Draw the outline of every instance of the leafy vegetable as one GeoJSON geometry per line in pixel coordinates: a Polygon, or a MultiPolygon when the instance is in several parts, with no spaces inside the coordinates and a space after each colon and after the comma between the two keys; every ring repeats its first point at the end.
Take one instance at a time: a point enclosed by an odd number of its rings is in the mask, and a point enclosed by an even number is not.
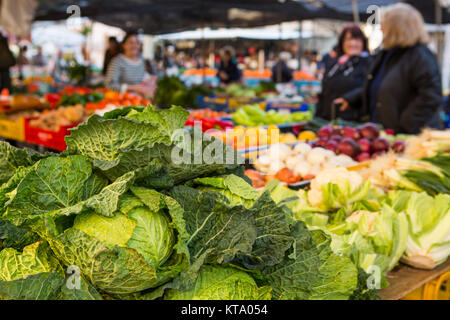
{"type": "Polygon", "coordinates": [[[49,243],[55,254],[65,265],[78,265],[82,273],[97,287],[111,294],[122,294],[131,293],[155,287],[175,277],[181,270],[187,266],[187,256],[182,244],[181,239],[175,240],[175,230],[182,235],[184,226],[179,218],[175,218],[170,221],[170,217],[179,214],[171,199],[155,191],[142,188],[132,189],[135,196],[127,195],[120,201],[119,205],[121,212],[113,212],[108,217],[91,211],[76,216],[72,224],[67,221],[55,220],[47,216],[44,221],[47,228],[43,236],[49,243]],[[148,199],[159,200],[151,203],[151,208],[145,205],[148,199]]]}
{"type": "Polygon", "coordinates": [[[348,257],[336,255],[332,252],[330,246],[330,238],[321,231],[312,231],[310,234],[303,223],[299,222],[295,225],[294,233],[295,241],[289,252],[281,263],[275,266],[265,268],[261,271],[262,275],[261,283],[272,286],[273,289],[272,294],[275,299],[284,299],[288,300],[295,299],[328,300],[326,299],[348,299],[356,289],[357,283],[357,269],[348,257]]]}
{"type": "MultiPolygon", "coordinates": [[[[144,109],[131,107],[115,110],[100,117],[94,116],[74,130],[67,139],[68,151],[58,155],[26,155],[14,149],[6,149],[25,158],[25,162],[14,162],[11,172],[0,187],[0,244],[5,263],[0,264],[0,274],[9,276],[0,281],[0,297],[7,299],[154,299],[212,299],[349,299],[357,288],[358,272],[350,258],[333,253],[333,239],[321,230],[309,231],[303,223],[294,221],[291,209],[301,207],[305,199],[293,199],[292,194],[277,188],[267,190],[261,196],[254,190],[243,173],[242,159],[235,150],[212,137],[204,135],[196,127],[190,132],[184,130],[186,111],[176,107],[166,110],[156,110],[151,106],[144,109]],[[74,290],[68,287],[63,268],[78,266],[80,273],[80,289],[74,290]]],[[[350,207],[357,202],[348,201],[350,207]]]]}
{"type": "Polygon", "coordinates": [[[168,290],[164,298],[166,300],[270,300],[270,296],[271,287],[262,287],[258,288],[253,278],[248,274],[235,268],[227,267],[204,265],[200,270],[197,280],[193,289],[185,292],[181,292],[177,290],[168,290]]]}
{"type": "Polygon", "coordinates": [[[200,185],[196,190],[205,191],[213,191],[218,192],[226,196],[229,201],[234,205],[243,205],[248,208],[252,206],[254,202],[258,199],[259,195],[255,189],[246,181],[242,178],[235,175],[227,175],[225,176],[214,177],[198,178],[193,181],[194,185],[200,185]]]}
{"type": "Polygon", "coordinates": [[[361,200],[366,199],[371,190],[369,181],[364,182],[362,178],[358,173],[346,170],[345,168],[334,168],[321,171],[311,183],[311,189],[308,193],[308,201],[313,207],[317,207],[323,210],[336,210],[342,208],[347,208],[354,203],[361,200]]]}
{"type": "Polygon", "coordinates": [[[3,141],[0,141],[0,185],[8,181],[14,174],[17,169],[22,166],[25,167],[29,166],[45,156],[38,153],[30,149],[19,149],[14,147],[3,141]]]}
{"type": "Polygon", "coordinates": [[[313,114],[309,111],[303,112],[294,112],[290,114],[277,113],[274,109],[267,112],[261,109],[260,105],[256,104],[254,105],[247,105],[238,109],[232,116],[233,121],[237,124],[247,126],[269,125],[274,124],[294,123],[298,122],[302,122],[306,121],[311,120],[313,114]]]}
{"type": "Polygon", "coordinates": [[[405,212],[408,218],[409,224],[408,240],[406,244],[406,249],[402,261],[414,267],[427,269],[431,269],[446,261],[450,253],[450,195],[442,194],[433,197],[423,193],[400,191],[396,192],[391,192],[388,196],[396,210],[405,212]]]}
{"type": "Polygon", "coordinates": [[[102,299],[101,295],[88,283],[82,278],[79,279],[79,287],[69,287],[68,283],[65,279],[58,261],[52,256],[45,243],[37,242],[24,248],[22,253],[9,248],[0,251],[0,299],[6,299],[29,300],[42,300],[53,299],[70,300],[74,299],[83,300],[97,300],[102,299]]]}

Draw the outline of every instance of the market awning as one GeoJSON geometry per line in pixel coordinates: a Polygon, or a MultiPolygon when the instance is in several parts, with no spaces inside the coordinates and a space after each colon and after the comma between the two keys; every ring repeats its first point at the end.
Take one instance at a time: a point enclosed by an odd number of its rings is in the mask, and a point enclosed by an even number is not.
{"type": "MultiPolygon", "coordinates": [[[[442,19],[442,23],[446,24],[450,22],[450,0],[441,0],[437,1],[433,0],[405,0],[401,1],[397,0],[357,0],[356,2],[358,11],[359,11],[361,20],[368,18],[367,10],[369,7],[375,5],[380,7],[395,3],[402,2],[409,3],[418,9],[422,14],[426,22],[430,24],[436,24],[436,3],[439,3],[441,7],[442,19]]],[[[346,14],[352,14],[353,10],[353,0],[315,0],[314,3],[323,3],[325,7],[346,14]]],[[[297,0],[301,2],[312,2],[307,0],[297,0]]]]}
{"type": "Polygon", "coordinates": [[[71,15],[67,13],[67,8],[72,5],[79,5],[81,17],[88,17],[94,20],[125,29],[140,29],[149,34],[160,34],[184,31],[203,27],[220,28],[241,28],[256,27],[275,24],[288,21],[295,21],[318,18],[326,18],[344,20],[352,20],[352,13],[340,12],[328,7],[288,0],[283,1],[275,0],[249,0],[245,1],[239,0],[220,1],[206,0],[191,0],[187,1],[173,0],[130,0],[118,1],[94,0],[89,1],[77,0],[53,0],[45,1],[41,0],[35,16],[35,20],[57,20],[66,19],[71,15]]]}
{"type": "Polygon", "coordinates": [[[311,32],[303,32],[301,33],[297,30],[279,30],[272,28],[259,28],[243,29],[239,28],[227,29],[221,29],[215,30],[206,28],[208,29],[203,29],[173,33],[158,36],[159,39],[166,40],[189,40],[212,39],[235,39],[239,38],[246,39],[279,40],[297,39],[301,36],[303,38],[309,38],[313,36],[311,32]]]}

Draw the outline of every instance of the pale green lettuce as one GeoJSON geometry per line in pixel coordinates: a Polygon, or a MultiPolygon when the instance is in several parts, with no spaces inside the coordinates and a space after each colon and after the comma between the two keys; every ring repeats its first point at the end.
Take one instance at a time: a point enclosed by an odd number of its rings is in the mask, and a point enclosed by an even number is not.
{"type": "Polygon", "coordinates": [[[404,191],[389,192],[388,197],[396,209],[404,211],[408,217],[409,227],[408,239],[405,252],[402,261],[415,267],[427,269],[431,269],[446,261],[450,253],[450,195],[444,194],[440,194],[434,197],[424,192],[420,193],[404,191]]]}

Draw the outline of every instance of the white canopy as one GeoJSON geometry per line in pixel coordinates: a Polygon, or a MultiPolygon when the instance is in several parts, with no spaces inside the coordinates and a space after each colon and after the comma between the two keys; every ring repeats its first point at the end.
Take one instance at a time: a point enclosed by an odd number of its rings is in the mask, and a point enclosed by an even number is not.
{"type": "MultiPolygon", "coordinates": [[[[214,30],[207,28],[201,29],[176,33],[167,34],[158,36],[157,38],[163,40],[190,40],[213,39],[228,39],[241,38],[250,39],[273,40],[281,40],[298,39],[301,33],[297,30],[278,30],[275,28],[261,28],[243,29],[239,28],[227,29],[218,29],[214,30]]],[[[302,32],[302,38],[312,38],[312,33],[310,32],[302,32]]]]}

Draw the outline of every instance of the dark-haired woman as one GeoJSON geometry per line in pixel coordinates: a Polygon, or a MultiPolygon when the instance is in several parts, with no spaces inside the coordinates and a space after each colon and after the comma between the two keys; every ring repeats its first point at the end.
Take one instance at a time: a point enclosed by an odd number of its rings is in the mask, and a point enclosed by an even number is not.
{"type": "Polygon", "coordinates": [[[349,121],[357,121],[361,118],[357,109],[340,110],[339,106],[335,107],[333,105],[336,99],[354,90],[360,90],[363,85],[366,73],[370,64],[370,56],[368,52],[368,40],[359,27],[355,25],[350,25],[343,30],[339,38],[339,42],[337,50],[338,56],[335,63],[330,65],[326,68],[322,82],[322,91],[319,97],[316,116],[329,120],[333,118],[339,118],[349,121]]]}
{"type": "Polygon", "coordinates": [[[105,82],[107,87],[113,90],[120,92],[133,91],[148,97],[152,97],[156,87],[156,77],[149,75],[146,71],[146,66],[144,61],[140,54],[141,50],[141,45],[136,33],[128,33],[122,42],[123,53],[113,58],[108,68],[105,82]]]}
{"type": "Polygon", "coordinates": [[[444,129],[443,123],[440,115],[443,103],[441,77],[439,65],[435,56],[427,46],[430,39],[425,27],[423,16],[417,9],[407,3],[397,3],[384,8],[381,17],[381,29],[383,33],[382,50],[374,57],[374,61],[368,71],[362,88],[352,94],[346,94],[337,100],[341,106],[341,110],[359,109],[365,119],[382,124],[387,129],[393,129],[395,133],[418,134],[424,128],[444,129]]]}

